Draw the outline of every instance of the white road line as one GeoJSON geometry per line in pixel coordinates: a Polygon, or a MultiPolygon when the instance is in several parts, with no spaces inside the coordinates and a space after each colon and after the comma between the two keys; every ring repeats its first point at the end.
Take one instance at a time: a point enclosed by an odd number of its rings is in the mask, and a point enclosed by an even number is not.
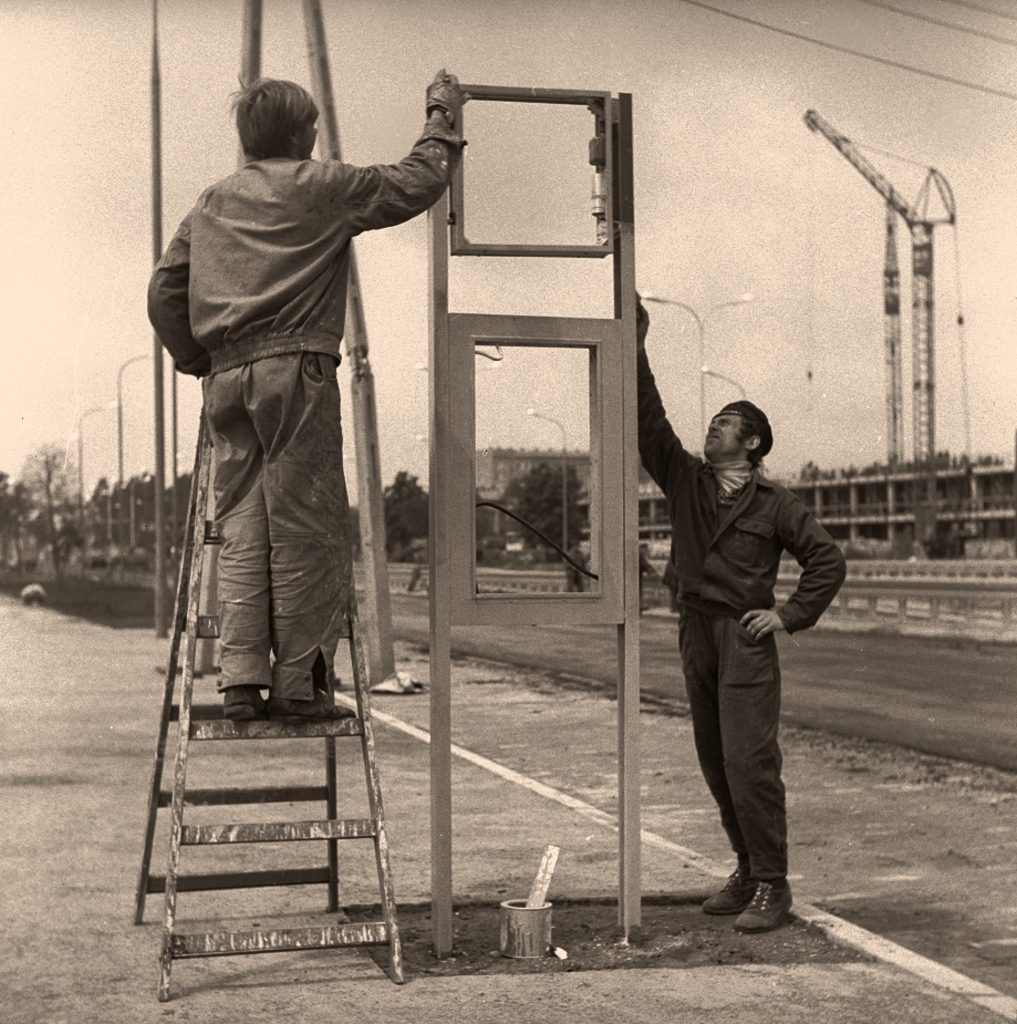
{"type": "MultiPolygon", "coordinates": [[[[969,977],[811,905],[795,901],[794,915],[821,928],[833,941],[852,947],[879,960],[896,966],[932,984],[968,999],[1010,1021],[1017,1021],[1017,1000],[969,977]]],[[[583,801],[453,743],[450,751],[456,756],[547,799],[553,800],[602,825],[617,831],[617,822],[611,815],[583,801]]],[[[647,830],[641,830],[641,839],[644,844],[674,853],[693,863],[705,873],[717,877],[727,877],[729,870],[711,859],[647,830]]],[[[431,737],[428,732],[386,713],[371,709],[372,717],[429,745],[431,737]]],[[[337,695],[346,704],[354,706],[350,699],[337,695]]]]}

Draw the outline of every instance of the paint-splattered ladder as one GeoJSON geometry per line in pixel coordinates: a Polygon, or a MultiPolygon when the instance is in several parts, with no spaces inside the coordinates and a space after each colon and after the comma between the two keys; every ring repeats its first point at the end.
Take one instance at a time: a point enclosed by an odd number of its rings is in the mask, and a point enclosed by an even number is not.
{"type": "Polygon", "coordinates": [[[172,961],[184,958],[350,946],[389,945],[390,977],[399,984],[404,977],[379,777],[376,765],[368,692],[366,665],[355,610],[347,625],[357,716],[335,720],[292,724],[267,720],[235,721],[223,719],[221,704],[193,704],[197,640],[218,637],[217,618],[199,614],[202,568],[206,547],[220,543],[212,522],[206,519],[212,452],[202,416],[191,490],[156,755],[150,792],[143,854],[137,889],[135,923],[143,923],[146,894],[164,892],[165,912],[158,999],[168,1000],[172,961]],[[325,778],[323,785],[186,790],[189,745],[197,741],[288,740],[319,737],[325,739],[325,778]],[[185,932],[177,927],[177,893],[315,884],[327,885],[327,914],[309,926],[185,932]],[[179,874],[182,847],[321,840],[327,842],[327,864],[321,866],[185,875],[179,874]],[[372,839],[380,892],[380,920],[351,923],[339,903],[338,842],[347,839],[372,839]],[[314,820],[185,825],[184,808],[311,802],[324,801],[326,817],[314,820]],[[368,817],[338,818],[336,738],[359,736],[367,785],[368,817]],[[169,863],[165,877],[149,873],[158,809],[170,809],[169,863]],[[161,789],[170,722],[177,722],[177,747],[172,790],[161,789]],[[178,667],[182,663],[180,702],[174,702],[178,667]]]}

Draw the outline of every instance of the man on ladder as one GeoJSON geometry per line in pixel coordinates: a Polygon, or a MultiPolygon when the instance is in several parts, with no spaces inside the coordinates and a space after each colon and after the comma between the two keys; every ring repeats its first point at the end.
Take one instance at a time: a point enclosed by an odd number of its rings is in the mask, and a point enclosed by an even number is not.
{"type": "Polygon", "coordinates": [[[396,225],[426,211],[442,195],[460,158],[463,141],[452,129],[462,103],[457,79],[441,70],[427,89],[426,128],[409,155],[397,164],[359,168],[333,161],[312,161],[318,111],[311,95],[295,83],[264,79],[239,92],[235,102],[237,128],[247,164],[205,191],[181,224],[149,284],[149,317],[179,371],[202,378],[204,413],[216,456],[214,486],[217,525],[223,542],[217,566],[221,666],[218,680],[226,719],[328,720],[352,713],[334,704],[334,655],[354,605],[348,500],[343,470],[340,398],[336,376],[344,328],[351,239],[361,232],[396,225]]]}

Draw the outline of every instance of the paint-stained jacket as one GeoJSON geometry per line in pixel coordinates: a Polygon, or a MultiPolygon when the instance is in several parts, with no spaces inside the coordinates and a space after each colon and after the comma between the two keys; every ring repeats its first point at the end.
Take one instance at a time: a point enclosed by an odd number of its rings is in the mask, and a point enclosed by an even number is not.
{"type": "Polygon", "coordinates": [[[813,625],[834,598],[846,576],[846,564],[839,547],[792,492],[766,479],[757,469],[731,508],[718,506],[716,481],[706,462],[686,451],[669,423],[644,350],[637,355],[639,448],[644,466],[666,496],[672,529],[671,574],[679,581],[679,601],[707,611],[738,616],[749,610],[775,607],[774,591],[782,549],[794,556],[803,570],[796,590],[777,612],[788,633],[813,625]]]}
{"type": "Polygon", "coordinates": [[[338,162],[276,158],[253,161],[206,190],[182,223],[151,277],[148,294],[149,317],[160,339],[181,372],[204,376],[274,355],[302,351],[326,353],[338,359],[344,330],[351,239],[362,232],[400,224],[427,210],[439,198],[460,158],[459,142],[440,141],[441,131],[430,136],[429,129],[399,164],[358,167],[338,162]]]}

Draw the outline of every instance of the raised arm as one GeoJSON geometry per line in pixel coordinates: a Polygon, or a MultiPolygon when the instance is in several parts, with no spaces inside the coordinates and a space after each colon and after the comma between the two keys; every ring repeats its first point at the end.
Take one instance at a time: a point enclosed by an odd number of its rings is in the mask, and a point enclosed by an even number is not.
{"type": "Polygon", "coordinates": [[[650,323],[649,317],[641,301],[637,301],[637,379],[638,401],[638,435],[640,456],[644,467],[665,494],[674,475],[682,471],[692,457],[687,453],[668,420],[646,353],[645,343],[650,323]]]}
{"type": "Polygon", "coordinates": [[[441,69],[428,87],[426,95],[426,120],[423,132],[409,154],[397,164],[362,167],[335,164],[336,174],[331,200],[348,215],[353,234],[392,226],[406,221],[426,211],[439,199],[459,163],[465,142],[454,129],[462,106],[462,94],[456,77],[441,69]]]}

